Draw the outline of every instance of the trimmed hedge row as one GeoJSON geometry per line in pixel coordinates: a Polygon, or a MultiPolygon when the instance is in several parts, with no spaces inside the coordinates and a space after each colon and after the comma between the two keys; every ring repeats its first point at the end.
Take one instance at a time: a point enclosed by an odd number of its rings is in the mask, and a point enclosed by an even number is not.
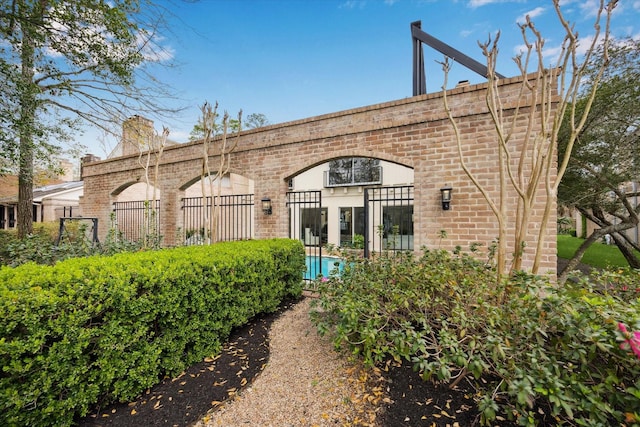
{"type": "Polygon", "coordinates": [[[257,314],[275,311],[284,298],[300,295],[305,264],[303,247],[299,242],[285,239],[221,243],[210,246],[185,247],[160,251],[118,254],[114,256],[72,259],[50,266],[27,264],[17,268],[0,269],[0,407],[0,425],[71,425],[75,417],[82,416],[97,402],[125,401],[132,399],[166,375],[175,375],[187,366],[217,352],[233,328],[244,324],[257,314]]]}

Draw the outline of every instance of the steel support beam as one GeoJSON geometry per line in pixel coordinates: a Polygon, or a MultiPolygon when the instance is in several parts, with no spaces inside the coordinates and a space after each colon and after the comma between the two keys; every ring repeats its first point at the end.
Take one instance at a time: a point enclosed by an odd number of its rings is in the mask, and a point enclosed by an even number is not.
{"type": "MultiPolygon", "coordinates": [[[[422,48],[422,42],[451,59],[457,62],[480,75],[487,78],[488,71],[486,66],[468,56],[434,37],[421,30],[421,21],[416,21],[411,23],[411,30],[413,46],[413,96],[426,94],[426,80],[424,66],[424,56],[422,48]]],[[[497,78],[505,78],[502,74],[496,73],[497,78]]]]}

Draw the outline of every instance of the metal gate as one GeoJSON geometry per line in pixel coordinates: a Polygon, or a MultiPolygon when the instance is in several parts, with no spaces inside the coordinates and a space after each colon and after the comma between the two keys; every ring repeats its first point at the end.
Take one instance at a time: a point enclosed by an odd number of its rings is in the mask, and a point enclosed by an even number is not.
{"type": "Polygon", "coordinates": [[[289,237],[301,241],[305,247],[306,253],[306,261],[307,269],[304,278],[309,283],[321,275],[328,275],[328,272],[322,270],[322,245],[327,243],[327,210],[322,208],[322,200],[321,191],[293,191],[287,193],[287,205],[289,216],[289,237]]]}
{"type": "Polygon", "coordinates": [[[160,200],[151,201],[149,200],[136,201],[114,202],[113,207],[117,230],[124,239],[131,242],[137,242],[146,239],[159,237],[160,227],[160,200]]]}
{"type": "Polygon", "coordinates": [[[254,234],[253,220],[254,210],[254,194],[249,194],[235,195],[198,197],[182,198],[183,230],[182,237],[185,245],[203,244],[209,243],[205,233],[206,217],[213,221],[213,208],[217,208],[216,231],[216,241],[223,241],[246,240],[253,238],[254,234]]]}
{"type": "Polygon", "coordinates": [[[364,201],[365,237],[364,254],[366,258],[370,257],[372,249],[375,252],[390,251],[400,251],[413,250],[414,234],[413,214],[414,210],[414,186],[397,186],[395,187],[370,187],[364,189],[364,201]]]}

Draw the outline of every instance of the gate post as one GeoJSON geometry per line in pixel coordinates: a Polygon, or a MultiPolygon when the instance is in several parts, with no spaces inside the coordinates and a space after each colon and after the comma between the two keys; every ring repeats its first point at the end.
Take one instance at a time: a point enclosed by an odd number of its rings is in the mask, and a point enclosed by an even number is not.
{"type": "Polygon", "coordinates": [[[364,228],[364,258],[366,259],[370,258],[370,238],[369,215],[369,189],[365,187],[364,194],[364,219],[365,223],[364,228]]]}

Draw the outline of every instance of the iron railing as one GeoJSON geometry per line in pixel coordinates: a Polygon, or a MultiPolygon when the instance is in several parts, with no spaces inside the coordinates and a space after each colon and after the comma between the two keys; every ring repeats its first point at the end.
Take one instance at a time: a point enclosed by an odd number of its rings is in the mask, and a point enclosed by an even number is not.
{"type": "Polygon", "coordinates": [[[151,201],[147,200],[136,201],[114,202],[113,207],[117,231],[126,241],[137,242],[143,239],[147,239],[151,236],[159,237],[160,231],[160,200],[151,201]]]}
{"type": "Polygon", "coordinates": [[[227,195],[223,196],[192,197],[182,199],[183,223],[183,241],[185,245],[206,244],[211,242],[210,231],[213,227],[207,225],[207,217],[210,222],[214,222],[214,207],[216,211],[215,218],[216,224],[214,241],[221,241],[246,240],[253,238],[254,232],[253,220],[254,210],[254,194],[244,194],[242,195],[227,195]]]}
{"type": "Polygon", "coordinates": [[[326,274],[322,268],[323,261],[322,256],[322,246],[326,241],[326,229],[323,224],[322,203],[321,191],[314,190],[312,191],[295,191],[287,192],[287,205],[289,216],[289,234],[290,238],[299,240],[304,244],[306,251],[306,271],[304,277],[306,290],[313,290],[313,280],[320,275],[326,274]]]}
{"type": "Polygon", "coordinates": [[[413,250],[414,238],[413,210],[414,206],[414,186],[398,186],[394,187],[379,187],[365,188],[364,195],[365,222],[365,257],[369,257],[371,250],[379,252],[384,251],[400,251],[413,250]]]}

